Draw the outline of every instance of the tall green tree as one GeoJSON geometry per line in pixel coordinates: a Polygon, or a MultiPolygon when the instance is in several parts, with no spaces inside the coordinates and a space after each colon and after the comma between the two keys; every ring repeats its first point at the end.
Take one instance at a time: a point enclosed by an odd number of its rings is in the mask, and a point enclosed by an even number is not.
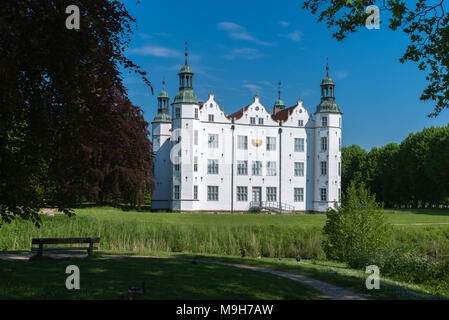
{"type": "Polygon", "coordinates": [[[357,145],[353,145],[342,148],[342,193],[344,194],[352,181],[357,183],[362,182],[366,182],[367,170],[367,151],[363,149],[357,145]]]}
{"type": "Polygon", "coordinates": [[[419,69],[427,72],[428,84],[421,96],[421,100],[435,102],[434,110],[428,116],[436,116],[444,109],[449,108],[449,12],[446,0],[419,0],[413,1],[389,0],[304,0],[303,7],[318,16],[318,21],[326,23],[328,28],[338,28],[333,35],[339,42],[345,39],[348,35],[365,26],[370,13],[366,13],[366,8],[370,5],[377,5],[381,11],[381,22],[388,21],[388,26],[392,31],[401,30],[410,37],[410,42],[403,56],[398,60],[402,63],[408,61],[417,62],[419,69]]]}

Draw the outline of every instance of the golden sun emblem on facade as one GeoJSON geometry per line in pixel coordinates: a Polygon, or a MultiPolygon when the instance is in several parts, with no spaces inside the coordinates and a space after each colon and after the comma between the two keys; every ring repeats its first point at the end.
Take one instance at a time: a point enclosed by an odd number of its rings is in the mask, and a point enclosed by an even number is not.
{"type": "Polygon", "coordinates": [[[260,139],[252,139],[252,143],[255,147],[259,147],[262,143],[262,140],[260,139]]]}

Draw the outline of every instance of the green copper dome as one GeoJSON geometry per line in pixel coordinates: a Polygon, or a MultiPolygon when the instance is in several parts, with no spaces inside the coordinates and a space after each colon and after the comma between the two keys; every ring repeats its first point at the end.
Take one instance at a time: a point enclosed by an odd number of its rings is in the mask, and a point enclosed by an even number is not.
{"type": "Polygon", "coordinates": [[[193,74],[193,72],[190,66],[189,65],[186,65],[182,66],[182,67],[179,73],[180,74],[184,74],[186,73],[193,74]]]}
{"type": "Polygon", "coordinates": [[[172,121],[171,116],[169,114],[163,113],[158,113],[154,119],[153,123],[170,122],[172,121]]]}
{"type": "Polygon", "coordinates": [[[334,83],[332,79],[327,75],[323,80],[322,79],[321,85],[334,85],[334,83]]]}
{"type": "Polygon", "coordinates": [[[166,90],[164,89],[159,93],[158,98],[169,98],[169,96],[166,90]]]}
{"type": "Polygon", "coordinates": [[[323,99],[317,107],[317,109],[316,113],[339,113],[341,114],[340,108],[334,99],[323,99]]]}
{"type": "Polygon", "coordinates": [[[317,108],[316,113],[337,113],[341,114],[340,108],[335,101],[335,85],[332,79],[329,75],[329,67],[327,63],[326,68],[326,75],[321,83],[321,101],[317,108]]]}
{"type": "Polygon", "coordinates": [[[196,95],[193,90],[184,89],[184,90],[179,91],[175,98],[174,103],[175,104],[181,103],[186,104],[198,104],[198,100],[196,95]]]}
{"type": "Polygon", "coordinates": [[[275,103],[274,106],[277,107],[285,107],[285,104],[283,100],[282,99],[278,99],[275,103]]]}

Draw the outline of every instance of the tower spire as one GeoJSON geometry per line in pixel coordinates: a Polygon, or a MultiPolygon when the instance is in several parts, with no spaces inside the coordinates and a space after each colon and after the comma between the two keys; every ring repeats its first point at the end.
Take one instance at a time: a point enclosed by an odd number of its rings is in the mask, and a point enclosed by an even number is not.
{"type": "Polygon", "coordinates": [[[278,99],[281,99],[281,83],[282,85],[281,81],[279,81],[278,86],[278,99]]]}
{"type": "Polygon", "coordinates": [[[188,55],[187,42],[186,40],[185,45],[185,65],[188,65],[187,59],[188,55]]]}
{"type": "Polygon", "coordinates": [[[326,76],[329,77],[329,70],[328,57],[326,59],[326,76]]]}

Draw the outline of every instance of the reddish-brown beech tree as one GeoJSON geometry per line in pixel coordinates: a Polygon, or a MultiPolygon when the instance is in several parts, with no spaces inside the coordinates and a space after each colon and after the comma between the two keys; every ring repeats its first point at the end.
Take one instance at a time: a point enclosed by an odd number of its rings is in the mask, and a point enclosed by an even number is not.
{"type": "Polygon", "coordinates": [[[68,209],[83,199],[99,201],[110,198],[135,205],[142,203],[143,195],[149,188],[151,163],[147,124],[143,119],[142,112],[127,99],[120,75],[119,65],[139,74],[152,90],[151,85],[140,68],[124,56],[124,49],[128,46],[135,22],[121,2],[104,0],[3,0],[0,6],[0,222],[9,222],[17,216],[31,220],[39,225],[40,220],[37,212],[45,203],[45,197],[51,197],[61,210],[69,213],[68,209]],[[65,22],[68,15],[64,12],[68,5],[78,5],[81,14],[79,30],[66,28],[65,22]]]}

